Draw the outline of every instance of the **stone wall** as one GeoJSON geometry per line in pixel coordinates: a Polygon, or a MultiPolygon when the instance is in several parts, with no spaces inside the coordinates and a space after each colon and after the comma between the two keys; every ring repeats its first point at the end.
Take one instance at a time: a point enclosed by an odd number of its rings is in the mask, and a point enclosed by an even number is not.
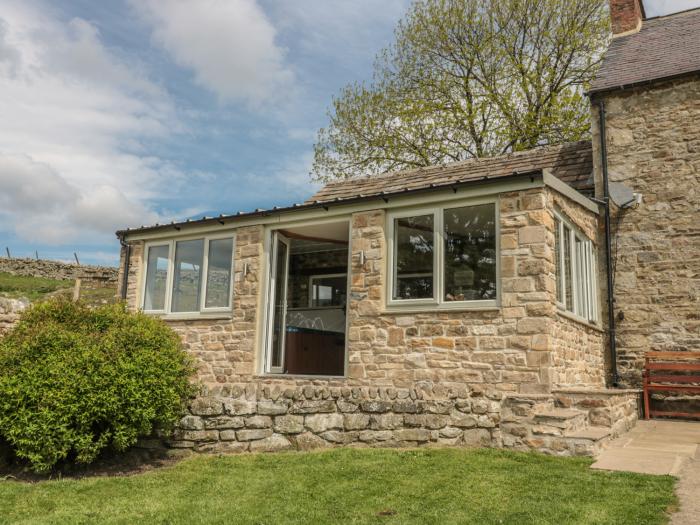
{"type": "Polygon", "coordinates": [[[97,283],[102,286],[116,286],[117,281],[118,269],[111,267],[70,264],[57,261],[25,258],[0,258],[0,271],[22,276],[28,276],[48,278],[60,280],[70,280],[81,279],[84,284],[97,283]]]}
{"type": "Polygon", "coordinates": [[[369,446],[474,445],[500,445],[499,421],[502,393],[494,389],[407,388],[299,386],[293,383],[272,386],[253,382],[217,388],[192,401],[188,414],[179,422],[179,428],[167,443],[170,447],[225,452],[286,450],[294,448],[303,450],[338,445],[369,446]]]}
{"type": "MultiPolygon", "coordinates": [[[[695,77],[606,94],[608,166],[610,181],[623,183],[643,196],[642,204],[617,214],[613,219],[615,266],[615,314],[618,318],[617,331],[618,364],[622,385],[640,385],[644,352],[649,351],[700,351],[700,211],[700,78],[695,77]]],[[[598,110],[593,107],[593,138],[597,194],[602,195],[602,174],[600,164],[598,110]]]]}

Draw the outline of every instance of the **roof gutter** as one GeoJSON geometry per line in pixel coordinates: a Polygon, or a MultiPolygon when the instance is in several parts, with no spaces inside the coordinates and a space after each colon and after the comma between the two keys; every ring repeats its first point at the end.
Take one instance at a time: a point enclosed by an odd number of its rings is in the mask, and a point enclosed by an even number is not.
{"type": "Polygon", "coordinates": [[[606,255],[607,297],[608,323],[608,335],[611,359],[612,377],[612,382],[613,386],[618,386],[619,378],[617,363],[616,332],[616,322],[614,310],[615,299],[614,298],[614,284],[612,262],[612,246],[610,205],[611,201],[609,191],[609,181],[606,138],[606,113],[604,100],[598,100],[600,135],[600,143],[603,183],[603,197],[606,255]]]}
{"type": "Polygon", "coordinates": [[[349,205],[380,200],[386,203],[392,198],[443,191],[451,189],[456,193],[459,189],[469,185],[496,183],[511,179],[529,178],[532,182],[543,173],[542,168],[525,172],[517,172],[504,176],[485,176],[480,178],[441,184],[432,184],[426,187],[411,189],[407,188],[397,192],[383,192],[378,194],[366,195],[361,194],[356,197],[326,201],[320,201],[283,207],[277,207],[267,210],[259,210],[245,213],[241,212],[235,215],[229,215],[190,221],[122,230],[117,231],[116,235],[122,240],[128,235],[170,229],[180,230],[186,226],[198,226],[218,223],[222,225],[233,222],[239,219],[248,219],[254,217],[268,217],[278,214],[295,212],[303,210],[322,209],[327,210],[331,207],[349,205]]]}

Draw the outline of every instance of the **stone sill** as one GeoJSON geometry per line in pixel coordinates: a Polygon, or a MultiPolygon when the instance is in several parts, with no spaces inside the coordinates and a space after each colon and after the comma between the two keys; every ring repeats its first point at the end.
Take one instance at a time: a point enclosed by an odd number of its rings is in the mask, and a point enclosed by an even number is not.
{"type": "Polygon", "coordinates": [[[205,313],[203,314],[186,314],[182,315],[172,314],[147,314],[161,319],[166,322],[189,321],[201,321],[208,320],[206,321],[223,320],[232,320],[233,318],[232,313],[205,313]]]}
{"type": "Polygon", "coordinates": [[[605,331],[600,325],[594,324],[577,315],[570,312],[562,309],[558,305],[557,310],[558,315],[567,319],[573,321],[586,327],[592,329],[601,333],[605,333],[605,331]]]}
{"type": "Polygon", "coordinates": [[[382,315],[397,315],[406,314],[429,313],[474,312],[497,312],[501,310],[501,307],[497,306],[470,306],[464,305],[449,307],[432,305],[412,306],[407,306],[387,307],[379,313],[382,315]]]}

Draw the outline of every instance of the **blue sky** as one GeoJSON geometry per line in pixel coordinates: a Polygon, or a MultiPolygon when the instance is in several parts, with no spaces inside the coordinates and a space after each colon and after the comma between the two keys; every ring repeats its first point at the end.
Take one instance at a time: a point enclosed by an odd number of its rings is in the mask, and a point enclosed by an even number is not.
{"type": "MultiPolygon", "coordinates": [[[[308,178],[316,130],[327,123],[326,111],[334,95],[349,82],[370,80],[375,53],[391,42],[393,29],[411,0],[37,0],[0,0],[0,254],[8,245],[13,255],[69,260],[76,251],[84,263],[117,264],[116,229],[190,217],[288,204],[306,199],[315,188],[308,178]]],[[[645,0],[648,17],[700,5],[700,0],[645,0]]]]}
{"type": "Polygon", "coordinates": [[[219,212],[226,213],[302,201],[314,191],[308,175],[316,131],[327,123],[326,111],[334,95],[348,82],[370,80],[375,53],[391,42],[393,29],[407,8],[410,0],[195,0],[47,1],[33,0],[0,0],[0,251],[9,246],[13,256],[32,256],[37,249],[41,257],[68,260],[76,250],[83,263],[116,264],[118,245],[113,232],[119,228],[219,212]]]}

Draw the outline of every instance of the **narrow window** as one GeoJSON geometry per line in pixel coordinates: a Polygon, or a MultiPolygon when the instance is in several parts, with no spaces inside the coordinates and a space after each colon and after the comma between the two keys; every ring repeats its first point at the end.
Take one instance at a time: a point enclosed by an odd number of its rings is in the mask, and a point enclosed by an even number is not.
{"type": "Polygon", "coordinates": [[[204,243],[203,239],[180,241],[176,242],[171,312],[195,312],[199,310],[201,287],[201,279],[204,243]]]}
{"type": "Polygon", "coordinates": [[[596,322],[598,317],[597,298],[597,274],[595,256],[595,251],[592,241],[576,230],[562,219],[556,216],[555,221],[555,258],[557,269],[556,283],[557,289],[557,301],[561,307],[588,321],[596,322]]]}
{"type": "Polygon", "coordinates": [[[573,311],[573,271],[571,251],[572,250],[571,239],[571,231],[569,227],[564,226],[563,231],[563,260],[565,287],[564,291],[565,299],[564,303],[567,310],[573,311]]]}
{"type": "Polygon", "coordinates": [[[169,245],[160,245],[158,246],[152,246],[148,248],[146,282],[144,298],[144,310],[149,311],[163,311],[165,308],[165,303],[167,284],[169,252],[169,245]]]}
{"type": "Polygon", "coordinates": [[[562,222],[557,218],[555,218],[555,227],[554,231],[555,237],[555,269],[556,291],[556,299],[560,304],[564,304],[563,274],[562,267],[562,222]]]}
{"type": "Polygon", "coordinates": [[[496,298],[496,237],[495,204],[485,204],[444,210],[444,301],[492,300],[496,298]]]}
{"type": "Polygon", "coordinates": [[[434,216],[430,214],[395,219],[394,233],[395,239],[395,258],[393,299],[422,299],[434,297],[434,216]]]}
{"type": "Polygon", "coordinates": [[[205,308],[225,308],[230,306],[230,299],[231,273],[233,241],[230,237],[226,239],[213,239],[209,241],[205,308]]]}

